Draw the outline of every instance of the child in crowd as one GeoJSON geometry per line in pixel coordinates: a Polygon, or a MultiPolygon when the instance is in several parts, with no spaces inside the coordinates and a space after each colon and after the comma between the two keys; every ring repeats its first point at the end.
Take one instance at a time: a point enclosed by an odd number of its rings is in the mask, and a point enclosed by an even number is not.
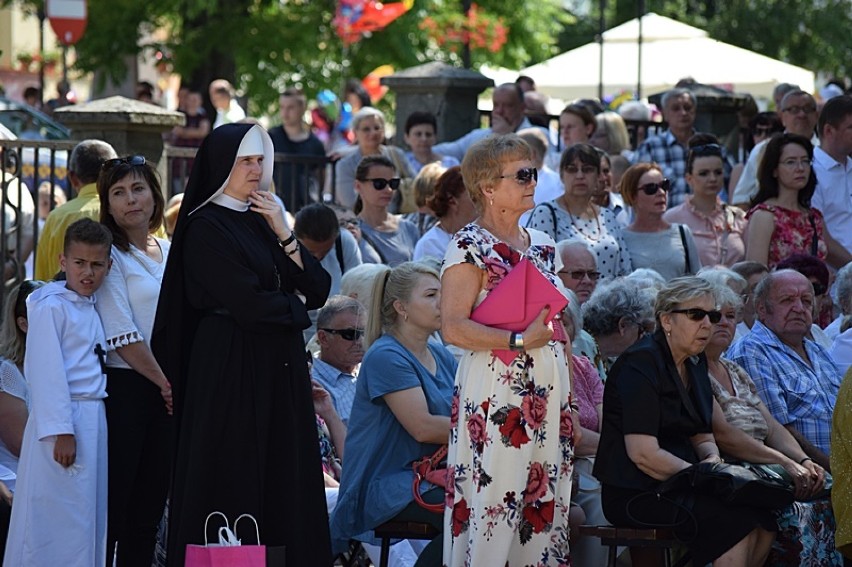
{"type": "Polygon", "coordinates": [[[4,565],[52,565],[89,567],[106,564],[107,468],[107,436],[104,405],[106,378],[104,372],[104,331],[94,305],[94,294],[103,282],[110,267],[111,234],[105,227],[89,219],[82,219],[67,227],[60,264],[67,281],[52,282],[33,292],[27,300],[28,331],[24,367],[30,389],[30,414],[25,430],[18,471],[18,478],[4,565]]]}

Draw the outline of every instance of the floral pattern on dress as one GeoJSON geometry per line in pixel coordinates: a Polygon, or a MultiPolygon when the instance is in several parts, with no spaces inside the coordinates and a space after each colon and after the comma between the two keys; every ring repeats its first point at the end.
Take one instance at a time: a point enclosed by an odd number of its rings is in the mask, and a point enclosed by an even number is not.
{"type": "Polygon", "coordinates": [[[822,214],[818,209],[811,209],[806,213],[800,211],[788,209],[780,206],[761,203],[750,210],[745,218],[750,219],[755,211],[762,210],[769,212],[775,217],[775,226],[771,237],[768,254],[768,266],[770,270],[774,268],[776,264],[794,254],[811,254],[814,235],[817,240],[817,257],[821,260],[825,261],[827,254],[827,246],[824,236],[825,226],[822,214]],[[814,232],[814,226],[816,230],[816,236],[814,232]]]}
{"type": "MultiPolygon", "coordinates": [[[[546,346],[521,352],[508,366],[487,351],[466,351],[462,356],[453,393],[450,421],[451,427],[448,462],[453,477],[447,488],[444,539],[444,564],[452,567],[485,565],[516,566],[570,566],[568,521],[573,463],[573,426],[570,409],[570,375],[562,344],[552,341],[546,346]]],[[[531,246],[523,253],[500,241],[478,225],[471,224],[457,232],[445,256],[443,269],[462,263],[474,264],[487,274],[477,304],[487,296],[523,257],[528,258],[555,286],[562,289],[556,273],[558,261],[553,241],[540,231],[530,230],[531,246]]]]}

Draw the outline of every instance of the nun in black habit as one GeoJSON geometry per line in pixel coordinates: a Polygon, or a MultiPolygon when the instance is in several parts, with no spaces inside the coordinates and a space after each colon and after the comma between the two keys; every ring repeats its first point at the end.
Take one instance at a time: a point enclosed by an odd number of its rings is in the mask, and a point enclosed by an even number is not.
{"type": "MultiPolygon", "coordinates": [[[[169,515],[168,566],[183,566],[186,544],[204,544],[204,520],[210,512],[221,511],[232,521],[245,512],[258,520],[262,544],[286,547],[287,566],[326,566],[331,564],[328,524],[318,440],[302,331],[311,324],[307,311],[324,305],[330,286],[330,277],[309,253],[304,254],[284,221],[283,209],[268,190],[272,179],[273,145],[264,128],[249,124],[226,124],[214,130],[201,145],[188,182],[164,276],[152,340],[153,351],[166,375],[172,377],[177,434],[169,515]]],[[[254,541],[246,535],[239,533],[246,544],[254,541]]]]}

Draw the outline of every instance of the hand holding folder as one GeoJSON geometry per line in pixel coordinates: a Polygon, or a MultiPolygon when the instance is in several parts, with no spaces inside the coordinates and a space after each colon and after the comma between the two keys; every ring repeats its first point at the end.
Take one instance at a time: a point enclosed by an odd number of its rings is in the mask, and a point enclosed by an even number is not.
{"type": "MultiPolygon", "coordinates": [[[[471,313],[471,320],[484,325],[514,332],[523,332],[532,323],[545,307],[551,308],[544,322],[548,323],[569,303],[565,297],[525,256],[518,263],[471,313]]],[[[493,349],[492,354],[508,366],[516,357],[518,353],[509,349],[493,349]]]]}

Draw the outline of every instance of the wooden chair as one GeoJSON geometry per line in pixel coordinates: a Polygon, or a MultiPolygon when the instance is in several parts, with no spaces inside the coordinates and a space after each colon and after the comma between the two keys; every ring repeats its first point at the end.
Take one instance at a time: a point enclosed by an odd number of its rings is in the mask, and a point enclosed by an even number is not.
{"type": "Polygon", "coordinates": [[[628,547],[651,548],[662,549],[664,557],[664,567],[684,567],[691,559],[688,553],[679,559],[676,563],[672,563],[671,549],[682,545],[671,529],[654,529],[622,528],[611,526],[600,526],[584,525],[579,528],[580,535],[601,539],[601,544],[609,548],[608,567],[615,567],[617,556],[617,548],[621,546],[628,547]]]}

